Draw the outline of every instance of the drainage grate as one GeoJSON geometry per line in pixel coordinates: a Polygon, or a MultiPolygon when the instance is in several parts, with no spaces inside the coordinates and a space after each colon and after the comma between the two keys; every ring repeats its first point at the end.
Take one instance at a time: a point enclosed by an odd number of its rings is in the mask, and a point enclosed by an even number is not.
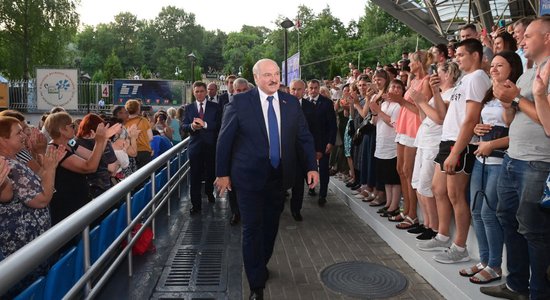
{"type": "Polygon", "coordinates": [[[205,244],[208,245],[223,245],[225,242],[225,236],[226,227],[225,222],[221,221],[216,221],[218,222],[211,222],[208,228],[208,232],[206,236],[206,239],[205,244]]]}
{"type": "Polygon", "coordinates": [[[407,288],[408,282],[405,276],[399,272],[381,265],[365,262],[347,262],[339,263],[326,267],[320,274],[322,282],[331,290],[350,296],[364,299],[393,297],[401,293],[407,288]]]}
{"type": "Polygon", "coordinates": [[[226,220],[211,220],[208,222],[196,222],[192,221],[187,223],[183,232],[180,236],[177,246],[172,252],[167,262],[156,288],[156,292],[221,292],[226,291],[228,270],[226,261],[227,253],[225,244],[228,239],[229,232],[226,220]]]}

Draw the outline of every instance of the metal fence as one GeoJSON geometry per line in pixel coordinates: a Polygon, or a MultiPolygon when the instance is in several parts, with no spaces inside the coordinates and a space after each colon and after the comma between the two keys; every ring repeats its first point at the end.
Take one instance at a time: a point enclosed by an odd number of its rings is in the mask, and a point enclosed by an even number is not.
{"type": "MultiPolygon", "coordinates": [[[[113,100],[114,91],[112,82],[78,82],[78,110],[71,113],[83,114],[91,112],[103,112],[111,111],[113,104],[113,100]],[[110,97],[102,97],[102,85],[107,85],[109,90],[110,97]],[[105,105],[101,106],[98,105],[99,98],[105,100],[105,105]]],[[[19,80],[9,81],[8,85],[9,89],[9,108],[23,112],[36,113],[46,112],[37,108],[36,82],[33,78],[28,81],[19,80]]],[[[185,82],[182,103],[189,103],[191,98],[192,90],[192,82],[185,82]]],[[[207,80],[204,82],[214,82],[219,86],[219,91],[225,91],[227,88],[224,83],[216,80],[212,81],[207,80]]]]}
{"type": "Polygon", "coordinates": [[[4,294],[7,290],[48,258],[55,254],[61,246],[72,240],[76,236],[82,233],[83,243],[83,263],[84,273],[68,291],[64,298],[69,299],[81,298],[90,299],[96,297],[103,286],[125,259],[128,260],[129,275],[132,275],[132,253],[131,248],[136,242],[147,226],[151,226],[154,232],[158,230],[167,230],[167,228],[155,228],[155,218],[162,210],[170,217],[170,199],[173,195],[179,198],[182,193],[181,186],[188,186],[189,164],[186,151],[189,142],[188,138],[175,146],[110,189],[105,192],[71,215],[23,247],[0,262],[0,295],[4,294]],[[107,211],[119,205],[121,198],[127,209],[121,211],[125,214],[125,226],[123,230],[97,259],[93,264],[90,260],[90,224],[107,211]],[[132,206],[136,203],[131,195],[134,188],[147,179],[151,181],[150,200],[136,216],[132,217],[132,206]],[[157,171],[164,167],[166,174],[166,181],[164,185],[157,185],[157,171]],[[139,223],[144,224],[134,237],[130,231],[139,223]],[[119,247],[124,239],[129,245],[120,251],[119,247]]]}

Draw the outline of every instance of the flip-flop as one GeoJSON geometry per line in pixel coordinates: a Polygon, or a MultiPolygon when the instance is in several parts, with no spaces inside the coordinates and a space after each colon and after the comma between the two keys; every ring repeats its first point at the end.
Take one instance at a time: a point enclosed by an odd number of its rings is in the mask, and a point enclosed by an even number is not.
{"type": "Polygon", "coordinates": [[[493,282],[501,279],[503,277],[490,267],[486,266],[483,270],[475,274],[475,275],[469,278],[469,282],[476,284],[485,284],[493,282]],[[482,273],[482,271],[485,271],[488,275],[489,273],[489,277],[484,277],[482,273]]]}

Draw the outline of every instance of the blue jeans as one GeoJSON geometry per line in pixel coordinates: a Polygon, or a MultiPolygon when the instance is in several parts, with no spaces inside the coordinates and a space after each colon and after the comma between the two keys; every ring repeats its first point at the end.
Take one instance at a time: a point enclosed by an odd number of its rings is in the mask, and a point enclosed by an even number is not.
{"type": "Polygon", "coordinates": [[[502,254],[504,242],[503,231],[496,214],[496,210],[498,202],[497,189],[497,183],[501,169],[501,165],[485,165],[476,159],[471,176],[470,185],[471,213],[476,236],[479,248],[480,260],[483,264],[486,264],[492,268],[500,268],[502,261],[502,254]]]}
{"type": "Polygon", "coordinates": [[[507,279],[508,286],[518,292],[525,294],[529,292],[531,299],[550,299],[550,283],[546,278],[546,271],[550,263],[550,214],[543,212],[539,207],[542,197],[546,179],[550,170],[550,163],[538,161],[524,161],[513,159],[505,155],[497,188],[499,200],[497,208],[497,215],[504,231],[504,236],[507,252],[507,265],[509,272],[507,279]]]}

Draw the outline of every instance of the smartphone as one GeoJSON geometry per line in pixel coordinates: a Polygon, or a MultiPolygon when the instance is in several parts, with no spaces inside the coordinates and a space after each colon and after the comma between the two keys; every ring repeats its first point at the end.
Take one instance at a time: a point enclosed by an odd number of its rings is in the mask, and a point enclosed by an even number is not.
{"type": "Polygon", "coordinates": [[[432,64],[430,67],[431,69],[431,73],[432,75],[436,75],[436,76],[438,75],[437,70],[437,66],[436,64],[432,64]]]}
{"type": "Polygon", "coordinates": [[[498,25],[500,27],[505,27],[505,20],[499,20],[498,25]]]}

